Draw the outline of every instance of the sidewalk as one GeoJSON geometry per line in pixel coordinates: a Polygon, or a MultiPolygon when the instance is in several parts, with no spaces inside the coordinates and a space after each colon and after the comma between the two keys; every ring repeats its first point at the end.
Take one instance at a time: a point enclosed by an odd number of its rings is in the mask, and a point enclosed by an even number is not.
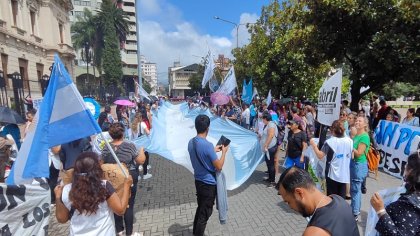
{"type": "MultiPolygon", "coordinates": [[[[145,236],[154,235],[192,235],[192,225],[196,208],[196,199],[193,175],[188,170],[161,157],[152,154],[151,159],[152,168],[149,172],[154,175],[151,179],[140,181],[136,199],[134,231],[143,232],[145,236]]],[[[304,218],[290,209],[282,200],[274,188],[268,188],[262,180],[265,175],[266,166],[263,162],[257,168],[248,181],[239,188],[228,193],[228,201],[229,205],[228,220],[225,225],[220,225],[218,218],[218,212],[216,206],[206,228],[206,235],[302,235],[307,223],[304,218]]],[[[361,221],[359,223],[360,235],[364,235],[364,228],[366,224],[366,217],[370,205],[369,201],[374,191],[400,185],[402,181],[383,173],[379,173],[379,180],[367,178],[368,193],[363,196],[361,221]]],[[[53,210],[50,218],[49,235],[68,235],[68,224],[58,224],[55,219],[55,211],[53,210]]]]}

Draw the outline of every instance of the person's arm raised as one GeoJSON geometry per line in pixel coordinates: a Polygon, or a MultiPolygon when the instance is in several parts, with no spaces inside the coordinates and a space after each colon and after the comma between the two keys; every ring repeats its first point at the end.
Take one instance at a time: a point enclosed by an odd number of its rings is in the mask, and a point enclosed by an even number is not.
{"type": "Polygon", "coordinates": [[[228,151],[229,147],[230,146],[223,146],[222,144],[221,151],[222,149],[222,154],[220,159],[217,159],[212,162],[217,171],[221,171],[223,167],[227,151],[228,151]]]}
{"type": "Polygon", "coordinates": [[[62,185],[57,185],[54,190],[54,191],[56,198],[56,218],[59,223],[66,223],[69,219],[69,211],[62,201],[61,199],[63,187],[62,185]]]}

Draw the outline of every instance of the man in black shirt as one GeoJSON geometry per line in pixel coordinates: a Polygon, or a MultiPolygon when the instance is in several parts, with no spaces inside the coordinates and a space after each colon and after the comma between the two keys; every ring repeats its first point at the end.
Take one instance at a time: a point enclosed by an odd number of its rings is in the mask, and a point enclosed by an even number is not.
{"type": "Polygon", "coordinates": [[[327,236],[331,235],[350,236],[359,236],[359,231],[350,206],[345,200],[337,195],[326,196],[316,188],[315,184],[309,174],[305,171],[296,167],[293,167],[283,172],[277,185],[280,194],[285,202],[294,210],[298,212],[303,216],[309,218],[309,222],[303,235],[323,235],[327,236]]]}

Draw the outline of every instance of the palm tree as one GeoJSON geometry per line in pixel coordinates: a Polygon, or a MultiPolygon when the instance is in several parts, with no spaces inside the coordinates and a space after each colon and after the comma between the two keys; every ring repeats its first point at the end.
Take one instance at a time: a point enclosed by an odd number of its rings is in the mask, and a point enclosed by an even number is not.
{"type": "Polygon", "coordinates": [[[122,9],[117,7],[117,5],[122,1],[116,1],[115,3],[111,0],[104,0],[101,6],[101,8],[98,15],[100,27],[102,28],[102,33],[103,31],[104,23],[106,20],[111,18],[117,34],[118,38],[120,42],[121,43],[125,42],[128,34],[130,30],[129,29],[129,23],[128,19],[129,17],[127,13],[122,10],[122,9]]]}

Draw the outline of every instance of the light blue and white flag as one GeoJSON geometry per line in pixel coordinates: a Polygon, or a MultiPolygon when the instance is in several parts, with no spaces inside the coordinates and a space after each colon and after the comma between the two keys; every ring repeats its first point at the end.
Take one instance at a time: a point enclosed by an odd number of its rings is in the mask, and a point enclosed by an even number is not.
{"type": "Polygon", "coordinates": [[[135,81],[135,83],[138,89],[137,91],[138,95],[148,99],[150,100],[149,96],[151,96],[139,85],[140,84],[135,81]]]}
{"type": "Polygon", "coordinates": [[[246,80],[244,80],[243,85],[242,95],[242,99],[246,104],[250,104],[252,102],[253,96],[252,98],[253,92],[253,87],[252,78],[247,85],[246,82],[246,80]]]}
{"type": "Polygon", "coordinates": [[[234,67],[232,66],[226,75],[223,81],[223,82],[217,91],[217,93],[221,93],[227,95],[231,94],[237,86],[236,78],[235,76],[234,67]]]}
{"type": "Polygon", "coordinates": [[[210,50],[209,51],[205,59],[204,65],[205,63],[205,69],[202,81],[202,88],[205,88],[207,82],[212,78],[214,74],[214,70],[216,67],[215,63],[214,62],[213,56],[210,50]]]}
{"type": "Polygon", "coordinates": [[[23,143],[6,183],[9,185],[15,185],[31,183],[33,178],[44,177],[49,177],[49,168],[48,149],[52,147],[95,134],[102,132],[91,113],[86,107],[84,101],[61,61],[57,55],[55,55],[53,68],[49,85],[39,109],[35,117],[33,126],[29,131],[23,143]]]}
{"type": "MultiPolygon", "coordinates": [[[[188,141],[197,135],[194,125],[195,119],[199,114],[203,114],[208,115],[211,121],[208,135],[206,139],[214,145],[215,145],[222,135],[231,140],[230,147],[226,155],[223,171],[226,178],[226,189],[232,190],[242,185],[252,174],[256,168],[263,160],[263,153],[256,133],[243,128],[229,120],[212,115],[208,109],[204,109],[198,108],[190,109],[186,102],[176,105],[166,102],[159,109],[153,119],[153,128],[150,135],[143,135],[139,138],[133,141],[137,147],[144,147],[150,153],[158,154],[166,159],[183,166],[193,174],[193,169],[188,151],[188,141]]],[[[217,156],[222,156],[220,151],[217,156]]]]}
{"type": "Polygon", "coordinates": [[[254,99],[254,97],[258,96],[258,92],[256,87],[254,87],[253,90],[252,99],[254,99]]]}
{"type": "Polygon", "coordinates": [[[267,96],[267,100],[266,98],[267,102],[267,105],[270,105],[272,101],[271,89],[270,88],[268,95],[267,96]]]}
{"type": "Polygon", "coordinates": [[[212,76],[212,77],[209,82],[209,87],[212,92],[213,92],[217,91],[219,87],[219,83],[215,77],[216,76],[212,76]]]}

